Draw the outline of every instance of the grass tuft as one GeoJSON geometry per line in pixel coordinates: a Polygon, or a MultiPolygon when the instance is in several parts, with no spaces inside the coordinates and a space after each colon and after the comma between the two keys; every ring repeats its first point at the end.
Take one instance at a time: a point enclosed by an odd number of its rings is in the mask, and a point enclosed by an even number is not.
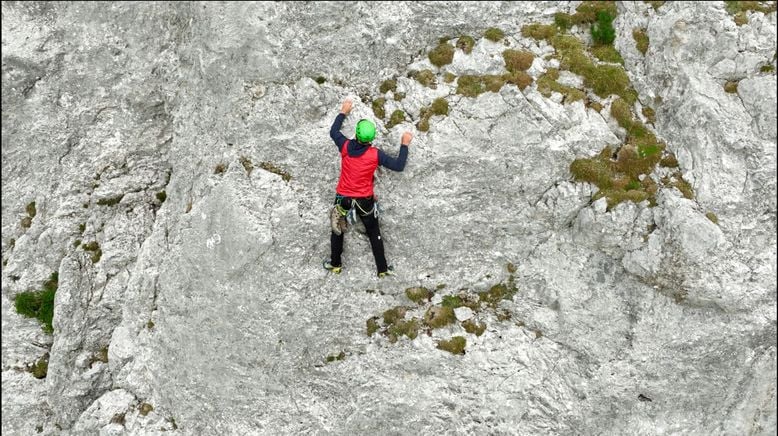
{"type": "Polygon", "coordinates": [[[388,122],[386,124],[386,128],[389,129],[405,121],[405,112],[400,109],[396,109],[398,110],[393,111],[388,122]]]}
{"type": "Polygon", "coordinates": [[[441,67],[452,62],[454,54],[455,48],[447,42],[440,42],[437,47],[430,51],[428,57],[431,63],[437,67],[441,67]]]}
{"type": "Polygon", "coordinates": [[[44,331],[48,333],[53,333],[53,328],[52,323],[54,311],[54,302],[55,296],[58,286],[58,273],[54,272],[46,282],[44,282],[42,290],[21,292],[14,297],[14,303],[17,313],[27,317],[38,319],[41,323],[44,331]]]}
{"type": "Polygon", "coordinates": [[[49,357],[49,353],[47,352],[39,359],[33,364],[28,367],[28,371],[37,379],[42,379],[46,378],[48,369],[49,357]]]}
{"type": "Polygon", "coordinates": [[[292,177],[288,172],[278,167],[271,162],[265,161],[260,163],[259,167],[265,170],[275,174],[280,175],[282,179],[286,182],[290,181],[292,177]]]}
{"type": "Polygon", "coordinates": [[[409,299],[415,303],[419,304],[423,304],[425,301],[429,302],[434,294],[432,291],[427,288],[423,287],[413,287],[405,289],[405,294],[409,299]]]}
{"type": "Polygon", "coordinates": [[[431,306],[424,315],[424,323],[431,328],[439,328],[456,322],[456,318],[454,313],[453,308],[444,306],[431,306]]]}
{"type": "Polygon", "coordinates": [[[397,85],[396,80],[392,79],[387,79],[380,84],[379,90],[381,94],[384,94],[390,91],[394,92],[395,90],[396,92],[396,87],[397,85]]]}
{"type": "Polygon", "coordinates": [[[382,97],[375,99],[372,103],[372,109],[374,113],[377,118],[382,120],[386,117],[385,108],[386,99],[382,97]]]}
{"type": "Polygon", "coordinates": [[[510,72],[526,71],[531,66],[534,59],[534,56],[530,51],[520,50],[506,49],[502,54],[507,70],[510,72]]]}
{"type": "Polygon", "coordinates": [[[487,29],[484,33],[484,37],[489,40],[494,42],[498,42],[504,38],[504,33],[501,29],[492,27],[492,28],[487,29]]]}
{"type": "Polygon", "coordinates": [[[480,336],[482,335],[486,328],[486,324],[482,323],[477,323],[472,320],[467,320],[461,323],[466,332],[480,336]]]}
{"type": "Polygon", "coordinates": [[[547,40],[553,37],[557,34],[557,27],[553,25],[545,25],[537,23],[533,23],[522,27],[521,32],[522,36],[532,38],[538,40],[547,40]]]}
{"type": "Polygon", "coordinates": [[[636,43],[636,47],[641,53],[645,55],[649,47],[649,38],[647,32],[645,28],[634,28],[632,34],[634,39],[636,43]]]}
{"type": "Polygon", "coordinates": [[[574,25],[573,18],[570,14],[560,12],[556,12],[554,16],[554,23],[559,30],[564,31],[568,30],[574,25]]]}
{"type": "Polygon", "coordinates": [[[151,404],[147,403],[143,402],[140,407],[139,412],[141,416],[147,416],[150,412],[154,410],[154,408],[151,404]]]}
{"type": "Polygon", "coordinates": [[[578,100],[582,100],[587,96],[582,90],[559,84],[557,81],[559,77],[559,70],[551,68],[548,71],[538,78],[537,84],[538,90],[543,96],[550,97],[553,92],[557,92],[565,96],[563,101],[566,103],[571,103],[578,100]]]}
{"type": "Polygon", "coordinates": [[[458,38],[456,45],[457,48],[461,49],[464,53],[469,54],[471,53],[473,48],[475,44],[475,40],[471,36],[467,35],[463,35],[458,38]]]}
{"type": "Polygon", "coordinates": [[[109,198],[101,199],[96,202],[97,205],[108,206],[112,206],[118,204],[123,198],[124,194],[117,195],[119,196],[109,198]]]}
{"type": "Polygon", "coordinates": [[[411,73],[411,77],[424,86],[433,89],[437,89],[437,80],[434,72],[428,69],[427,69],[411,73]]]}
{"type": "Polygon", "coordinates": [[[616,63],[623,65],[624,61],[622,57],[618,51],[611,45],[601,45],[590,48],[591,53],[598,59],[603,62],[616,63]]]}
{"type": "Polygon", "coordinates": [[[730,93],[737,93],[739,81],[728,81],[724,84],[724,88],[725,92],[730,93]]]}
{"type": "Polygon", "coordinates": [[[442,340],[437,343],[437,348],[442,350],[447,351],[453,354],[460,355],[465,354],[466,340],[463,336],[455,336],[448,340],[442,340]]]}

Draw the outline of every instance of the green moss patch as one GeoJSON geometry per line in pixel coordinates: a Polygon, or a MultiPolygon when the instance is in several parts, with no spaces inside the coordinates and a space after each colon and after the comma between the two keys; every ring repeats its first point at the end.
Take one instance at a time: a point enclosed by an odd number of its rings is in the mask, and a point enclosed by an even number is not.
{"type": "Polygon", "coordinates": [[[439,115],[446,116],[449,112],[449,106],[447,101],[444,97],[439,97],[434,100],[430,106],[424,107],[420,110],[420,120],[417,124],[417,128],[421,131],[429,131],[429,119],[434,115],[439,115]]]}
{"type": "Polygon", "coordinates": [[[641,53],[645,55],[649,47],[649,38],[647,32],[645,28],[634,28],[632,34],[634,39],[636,43],[636,47],[641,53]]]}
{"type": "Polygon", "coordinates": [[[455,336],[448,340],[442,340],[437,343],[437,348],[451,353],[457,355],[461,355],[465,354],[465,350],[467,341],[464,337],[460,336],[455,336]]]}
{"type": "Polygon", "coordinates": [[[154,407],[150,404],[145,402],[140,405],[139,412],[141,416],[147,416],[150,412],[154,410],[154,407]]]}
{"type": "Polygon", "coordinates": [[[709,211],[705,214],[708,219],[715,224],[717,224],[718,226],[719,221],[717,215],[714,213],[709,211]]]}
{"type": "Polygon", "coordinates": [[[591,52],[595,57],[601,61],[605,62],[616,63],[623,65],[624,61],[622,57],[618,51],[611,45],[602,45],[600,46],[596,46],[591,48],[591,52]]]}
{"type": "Polygon", "coordinates": [[[36,204],[33,200],[33,202],[28,203],[25,208],[26,212],[30,218],[34,218],[35,217],[37,213],[36,208],[36,204]]]}
{"type": "Polygon", "coordinates": [[[345,359],[346,355],[344,351],[340,351],[338,354],[333,354],[329,355],[325,358],[326,362],[330,363],[336,361],[341,361],[345,359]]]}
{"type": "Polygon", "coordinates": [[[603,13],[610,17],[617,17],[617,9],[615,1],[584,1],[580,3],[576,9],[576,14],[573,15],[573,21],[578,24],[585,23],[593,23],[599,20],[599,17],[603,15],[603,13]]]}
{"type": "Polygon", "coordinates": [[[444,74],[443,79],[445,83],[451,83],[456,79],[456,75],[452,74],[454,73],[447,72],[445,73],[444,74]]]}
{"type": "Polygon", "coordinates": [[[393,111],[388,122],[387,121],[386,128],[388,129],[393,127],[405,121],[405,112],[399,109],[393,111]]]}
{"type": "Polygon", "coordinates": [[[288,172],[278,167],[271,162],[265,161],[260,163],[259,167],[265,170],[278,175],[286,182],[290,181],[292,177],[288,172]]]}
{"type": "MultiPolygon", "coordinates": [[[[497,307],[500,301],[511,299],[517,291],[514,279],[514,273],[518,270],[511,262],[506,265],[509,276],[506,283],[497,283],[487,291],[478,294],[470,292],[466,289],[462,289],[456,294],[443,296],[440,304],[428,304],[422,319],[417,318],[405,319],[410,308],[403,306],[398,306],[387,310],[380,316],[374,316],[367,320],[366,324],[368,337],[379,331],[393,343],[403,336],[412,340],[416,338],[421,330],[426,330],[427,335],[432,336],[432,329],[449,327],[480,336],[485,332],[486,325],[474,318],[458,323],[455,314],[455,308],[468,307],[476,314],[485,310],[494,312],[498,320],[510,320],[513,314],[507,309],[497,307]]],[[[431,301],[433,293],[428,288],[422,287],[406,288],[406,296],[418,304],[423,305],[431,301]]],[[[451,341],[442,341],[454,346],[454,354],[461,353],[466,342],[461,342],[465,337],[454,337],[451,341]]],[[[440,284],[437,289],[443,289],[446,285],[440,284]]]]}
{"type": "Polygon", "coordinates": [[[405,290],[406,297],[415,303],[420,304],[424,304],[425,301],[429,302],[434,294],[434,292],[424,287],[412,287],[405,290]]]}
{"type": "Polygon", "coordinates": [[[214,169],[214,174],[220,175],[226,172],[227,167],[224,163],[220,163],[216,165],[214,169]]]}
{"type": "Polygon", "coordinates": [[[396,321],[404,318],[407,310],[404,306],[398,306],[388,310],[383,313],[383,320],[385,324],[392,324],[396,321]]]}
{"type": "Polygon", "coordinates": [[[108,363],[108,347],[104,346],[97,352],[90,357],[89,363],[90,367],[97,362],[108,363]]]}
{"type": "Polygon", "coordinates": [[[728,13],[733,16],[735,22],[739,27],[748,23],[747,13],[748,11],[759,12],[766,14],[768,14],[776,11],[776,1],[769,2],[753,1],[725,1],[725,6],[728,13]]]}
{"type": "Polygon", "coordinates": [[[515,84],[521,89],[526,88],[532,81],[531,77],[522,71],[515,73],[508,73],[500,75],[483,75],[479,76],[473,75],[463,75],[458,78],[456,93],[468,97],[476,97],[485,92],[498,92],[506,83],[515,84]]]}
{"type": "Polygon", "coordinates": [[[163,191],[158,192],[155,196],[160,203],[164,203],[166,200],[166,193],[163,189],[163,191]]]}
{"type": "Polygon", "coordinates": [[[508,49],[503,51],[502,55],[508,72],[526,71],[531,66],[535,56],[530,51],[508,49]]]}
{"type": "Polygon", "coordinates": [[[582,90],[559,84],[557,81],[559,77],[559,70],[551,68],[538,79],[537,84],[538,90],[543,96],[550,97],[553,92],[557,92],[565,96],[563,102],[568,103],[585,99],[586,95],[582,90]]]}
{"type": "Polygon", "coordinates": [[[120,195],[113,197],[98,200],[96,203],[97,205],[106,206],[112,206],[118,204],[123,198],[124,194],[120,194],[120,195]]]}
{"type": "Polygon", "coordinates": [[[692,187],[683,177],[680,171],[674,173],[671,177],[665,177],[661,180],[666,186],[674,187],[680,191],[685,198],[690,199],[694,199],[694,191],[692,187]]]}
{"type": "Polygon", "coordinates": [[[483,334],[486,328],[486,324],[482,323],[478,323],[472,320],[467,320],[462,322],[462,326],[466,332],[480,336],[483,334]]]}
{"type": "Polygon", "coordinates": [[[437,67],[441,67],[452,62],[454,54],[455,48],[447,42],[440,42],[438,46],[431,50],[428,56],[431,63],[437,67]]]}
{"type": "Polygon", "coordinates": [[[102,251],[97,241],[94,241],[89,243],[82,245],[82,248],[86,251],[91,252],[91,259],[93,263],[98,263],[102,255],[102,251]]]}
{"type": "Polygon", "coordinates": [[[437,81],[435,73],[428,69],[419,71],[410,73],[411,77],[424,86],[428,87],[432,89],[437,89],[437,81]]]}
{"type": "Polygon", "coordinates": [[[509,283],[509,284],[500,283],[495,285],[494,285],[487,291],[478,293],[481,302],[482,302],[495,309],[501,300],[511,300],[517,291],[516,287],[509,283]]]}
{"type": "Polygon", "coordinates": [[[641,111],[643,115],[651,124],[655,124],[656,119],[656,115],[654,110],[648,106],[644,106],[641,111]]]}
{"type": "Polygon", "coordinates": [[[617,159],[611,159],[615,151],[608,145],[597,157],[577,159],[569,166],[575,180],[589,182],[597,186],[600,190],[594,195],[593,201],[606,196],[609,209],[624,201],[632,201],[637,203],[648,200],[651,205],[656,205],[655,198],[658,187],[648,175],[654,168],[660,159],[663,144],[654,148],[646,148],[640,149],[632,144],[626,144],[616,153],[617,159]],[[645,175],[641,181],[641,175],[645,175]]]}
{"type": "Polygon", "coordinates": [[[377,118],[382,120],[386,117],[385,107],[386,99],[382,97],[375,99],[372,103],[372,109],[374,113],[377,118]]]}
{"type": "Polygon", "coordinates": [[[670,168],[676,168],[680,165],[679,164],[674,154],[670,153],[662,158],[660,161],[660,165],[663,167],[670,168]]]}
{"type": "Polygon", "coordinates": [[[380,327],[378,323],[378,318],[376,317],[372,317],[366,321],[366,326],[367,336],[371,336],[380,329],[380,327]]]}
{"type": "Polygon", "coordinates": [[[557,34],[557,27],[553,25],[546,25],[535,23],[531,23],[533,24],[526,25],[522,27],[521,32],[522,36],[532,38],[538,40],[547,40],[551,38],[557,34]]]}
{"type": "Polygon", "coordinates": [[[498,28],[492,27],[493,28],[488,28],[484,33],[484,37],[489,40],[495,42],[497,42],[503,39],[505,35],[503,31],[502,30],[498,28]]]}
{"type": "Polygon", "coordinates": [[[737,93],[739,81],[728,81],[724,84],[724,88],[725,92],[730,93],[737,93]]]}
{"type": "Polygon", "coordinates": [[[605,98],[613,94],[621,97],[631,104],[637,100],[637,94],[631,86],[628,76],[621,66],[595,63],[587,54],[582,42],[572,35],[556,35],[550,39],[550,43],[554,46],[562,68],[570,71],[583,77],[584,85],[601,98],[605,98]]]}
{"type": "Polygon", "coordinates": [[[644,1],[644,3],[646,3],[652,6],[652,8],[656,11],[664,4],[667,2],[665,1],[644,1]]]}
{"type": "Polygon", "coordinates": [[[44,282],[42,290],[21,292],[14,297],[15,310],[20,314],[27,317],[38,319],[42,325],[44,331],[48,333],[53,333],[53,328],[52,323],[54,311],[54,302],[55,296],[58,286],[58,273],[54,272],[46,282],[44,282]]]}
{"type": "Polygon", "coordinates": [[[396,80],[392,79],[387,79],[380,84],[379,90],[381,94],[384,94],[390,91],[394,92],[396,91],[396,87],[397,85],[396,80]]]}
{"type": "Polygon", "coordinates": [[[475,40],[471,36],[467,35],[463,35],[458,38],[456,45],[457,48],[461,49],[464,53],[469,54],[471,53],[473,48],[475,44],[475,40]]]}
{"type": "Polygon", "coordinates": [[[424,315],[424,323],[431,328],[440,328],[456,322],[456,319],[453,308],[444,306],[431,306],[424,315]]]}
{"type": "Polygon", "coordinates": [[[418,335],[420,324],[418,318],[414,318],[410,320],[397,320],[388,327],[386,332],[389,338],[389,341],[393,343],[397,341],[400,337],[405,336],[411,340],[415,339],[418,335]]]}
{"type": "Polygon", "coordinates": [[[46,378],[48,369],[49,357],[49,353],[45,353],[41,358],[31,365],[28,366],[27,370],[37,379],[42,379],[46,378]]]}
{"type": "Polygon", "coordinates": [[[247,157],[245,156],[240,156],[239,161],[242,165],[249,176],[252,172],[254,168],[252,161],[247,157]]]}
{"type": "Polygon", "coordinates": [[[557,28],[562,31],[568,30],[572,27],[574,23],[574,18],[569,14],[560,12],[556,12],[554,16],[554,23],[557,28]]]}
{"type": "Polygon", "coordinates": [[[326,78],[322,76],[318,76],[314,79],[317,84],[323,84],[326,82],[326,78]]]}

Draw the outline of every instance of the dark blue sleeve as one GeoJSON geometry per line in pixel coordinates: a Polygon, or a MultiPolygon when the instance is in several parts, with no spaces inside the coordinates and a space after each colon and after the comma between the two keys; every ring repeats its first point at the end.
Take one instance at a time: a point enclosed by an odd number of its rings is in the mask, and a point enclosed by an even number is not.
{"type": "Polygon", "coordinates": [[[379,149],[378,154],[379,165],[383,166],[389,169],[396,171],[403,171],[406,163],[408,152],[408,146],[401,144],[399,156],[397,158],[393,158],[388,155],[379,149]]]}
{"type": "Polygon", "coordinates": [[[340,131],[343,122],[347,114],[339,113],[336,117],[334,122],[330,130],[330,136],[337,146],[339,151],[341,151],[343,144],[348,140],[340,131]]]}

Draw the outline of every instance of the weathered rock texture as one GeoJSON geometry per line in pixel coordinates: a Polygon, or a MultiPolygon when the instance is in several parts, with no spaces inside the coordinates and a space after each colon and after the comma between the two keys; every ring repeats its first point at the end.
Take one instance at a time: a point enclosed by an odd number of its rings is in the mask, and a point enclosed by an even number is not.
{"type": "MultiPolygon", "coordinates": [[[[557,63],[550,45],[520,35],[522,25],[551,22],[555,12],[574,12],[578,2],[431,3],[66,3],[2,2],[2,430],[4,434],[376,434],[776,434],[776,13],[748,12],[748,23],[738,27],[720,2],[669,2],[656,9],[643,2],[618,3],[616,45],[642,106],[655,108],[654,132],[678,158],[681,173],[696,192],[691,200],[672,187],[659,190],[655,206],[625,202],[609,210],[592,185],[572,181],[569,163],[620,142],[624,134],[606,110],[539,94],[535,83],[522,90],[511,84],[471,99],[455,93],[457,82],[445,83],[444,74],[502,74],[502,50],[516,47],[536,54],[529,72],[535,79],[557,63]],[[408,120],[388,130],[380,119],[377,145],[394,155],[403,130],[413,130],[421,109],[438,96],[448,99],[450,114],[431,117],[429,132],[417,132],[404,173],[379,172],[376,190],[384,209],[381,231],[398,276],[378,281],[367,241],[359,228],[347,232],[344,274],[330,276],[320,267],[329,250],[328,206],[332,201],[340,163],[327,131],[345,96],[357,102],[342,131],[350,136],[359,117],[374,117],[370,104],[387,78],[396,78],[400,101],[387,92],[386,112],[402,108],[408,120]],[[456,313],[488,325],[483,335],[468,334],[457,324],[392,343],[380,335],[366,336],[366,320],[396,305],[414,306],[403,293],[409,286],[439,287],[433,302],[464,288],[479,292],[508,279],[507,263],[515,265],[516,294],[493,311],[456,313]],[[55,271],[59,273],[53,336],[14,312],[13,296],[38,287],[55,271]],[[426,57],[440,37],[475,36],[472,54],[456,51],[452,63],[436,69],[426,57]],[[466,354],[457,356],[436,348],[438,340],[466,336],[466,354]],[[25,367],[50,352],[47,378],[37,380],[25,367]],[[437,75],[437,88],[424,87],[407,73],[429,68],[437,75]],[[637,49],[631,32],[644,27],[651,41],[645,56],[637,49]],[[506,38],[496,43],[480,37],[489,26],[504,29],[506,38]],[[28,228],[21,223],[32,200],[38,209],[28,228]],[[736,94],[724,91],[726,81],[738,81],[736,94]],[[83,248],[96,241],[100,251],[83,248]]],[[[571,32],[588,39],[588,29],[579,25],[571,32]]]]}

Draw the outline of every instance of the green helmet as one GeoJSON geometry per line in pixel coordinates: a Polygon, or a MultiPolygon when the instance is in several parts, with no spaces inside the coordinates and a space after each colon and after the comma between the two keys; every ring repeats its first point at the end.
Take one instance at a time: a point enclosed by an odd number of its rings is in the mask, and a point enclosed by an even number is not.
{"type": "Polygon", "coordinates": [[[369,143],[375,138],[376,130],[375,126],[370,120],[366,119],[361,119],[356,126],[356,138],[358,142],[363,143],[369,143]]]}

